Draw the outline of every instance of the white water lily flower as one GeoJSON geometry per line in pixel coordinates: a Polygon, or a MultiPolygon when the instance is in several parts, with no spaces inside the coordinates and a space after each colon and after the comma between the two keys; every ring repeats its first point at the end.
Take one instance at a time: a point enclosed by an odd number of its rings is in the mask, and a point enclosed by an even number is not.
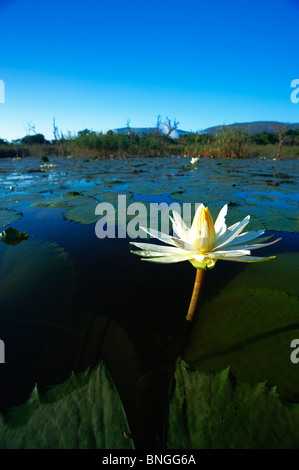
{"type": "Polygon", "coordinates": [[[130,242],[142,251],[132,251],[132,253],[143,256],[143,260],[159,263],[174,263],[189,260],[196,269],[209,269],[214,267],[217,260],[221,260],[243,262],[252,262],[263,261],[275,258],[275,256],[265,257],[257,257],[251,256],[251,250],[261,248],[278,242],[281,238],[275,240],[269,243],[265,243],[270,237],[258,239],[256,244],[251,241],[261,236],[266,230],[261,230],[241,233],[251,219],[249,215],[239,222],[229,227],[226,226],[225,219],[228,207],[227,204],[222,208],[214,224],[208,208],[201,204],[198,208],[194,217],[191,228],[188,228],[178,213],[173,210],[173,218],[170,218],[173,224],[173,228],[174,236],[159,233],[155,230],[142,229],[153,237],[172,246],[165,246],[146,243],[140,243],[130,242]]]}

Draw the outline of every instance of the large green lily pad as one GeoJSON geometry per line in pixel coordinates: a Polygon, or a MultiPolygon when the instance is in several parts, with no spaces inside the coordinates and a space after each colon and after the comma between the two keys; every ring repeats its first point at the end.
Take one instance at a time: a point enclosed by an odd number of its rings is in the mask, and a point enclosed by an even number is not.
{"type": "MultiPolygon", "coordinates": [[[[294,254],[285,255],[279,255],[276,260],[245,267],[243,271],[214,294],[203,300],[198,311],[184,356],[185,360],[200,370],[219,371],[229,366],[238,379],[247,382],[256,382],[267,380],[273,385],[277,385],[280,392],[286,399],[299,401],[299,368],[291,362],[290,357],[292,350],[290,346],[292,340],[299,337],[299,309],[298,286],[295,273],[298,268],[298,256],[294,254]],[[269,263],[273,263],[273,269],[270,277],[269,263]]],[[[208,275],[205,283],[209,283],[208,275]]]]}
{"type": "Polygon", "coordinates": [[[77,375],[73,374],[66,382],[43,392],[39,392],[37,386],[27,402],[0,415],[0,448],[5,449],[128,449],[133,448],[133,443],[129,436],[130,432],[123,407],[111,378],[102,362],[95,369],[77,375]]]}
{"type": "Polygon", "coordinates": [[[282,403],[275,387],[271,387],[265,382],[253,384],[242,383],[233,376],[229,368],[218,372],[190,371],[184,361],[179,360],[176,367],[174,392],[170,404],[169,416],[168,449],[297,449],[299,445],[299,405],[282,403]]]}
{"type": "Polygon", "coordinates": [[[78,201],[77,204],[73,205],[67,209],[63,213],[63,218],[72,222],[76,222],[85,225],[96,223],[99,217],[95,215],[95,210],[98,203],[95,199],[91,198],[86,198],[85,201],[78,201]]]}
{"type": "Polygon", "coordinates": [[[0,281],[1,319],[8,318],[13,315],[38,319],[45,318],[48,314],[50,318],[61,314],[70,302],[75,289],[75,274],[73,266],[63,248],[52,242],[44,242],[40,240],[28,239],[25,243],[21,243],[15,246],[0,243],[0,281]]]}

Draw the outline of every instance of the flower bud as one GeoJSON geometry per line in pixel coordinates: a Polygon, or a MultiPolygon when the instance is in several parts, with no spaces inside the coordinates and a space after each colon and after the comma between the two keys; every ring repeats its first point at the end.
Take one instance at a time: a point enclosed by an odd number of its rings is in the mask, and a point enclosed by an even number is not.
{"type": "Polygon", "coordinates": [[[213,221],[210,213],[207,207],[204,207],[204,205],[200,205],[196,212],[195,216],[193,220],[190,237],[190,242],[195,248],[204,253],[208,252],[214,248],[215,243],[216,239],[216,235],[213,221]]]}

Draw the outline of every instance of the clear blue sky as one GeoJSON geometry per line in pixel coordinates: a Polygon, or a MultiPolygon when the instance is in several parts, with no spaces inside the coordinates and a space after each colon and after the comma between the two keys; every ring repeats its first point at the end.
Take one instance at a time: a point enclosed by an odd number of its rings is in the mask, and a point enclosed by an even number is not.
{"type": "Polygon", "coordinates": [[[212,2],[197,0],[174,1],[110,0],[54,0],[50,1],[26,0],[0,0],[0,78],[5,82],[5,103],[0,103],[0,137],[9,140],[24,136],[29,125],[35,125],[36,132],[42,133],[48,138],[53,138],[52,123],[55,116],[57,126],[64,132],[74,133],[86,128],[101,131],[125,126],[128,118],[132,127],[155,125],[157,115],[178,119],[180,129],[196,131],[217,124],[263,120],[268,121],[299,122],[299,105],[291,102],[291,80],[299,78],[299,0],[216,0],[212,2]]]}

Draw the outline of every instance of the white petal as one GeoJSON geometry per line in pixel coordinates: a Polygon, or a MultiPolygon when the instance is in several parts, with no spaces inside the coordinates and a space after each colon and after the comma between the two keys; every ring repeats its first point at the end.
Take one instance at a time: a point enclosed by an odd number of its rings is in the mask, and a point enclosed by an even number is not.
{"type": "Polygon", "coordinates": [[[147,243],[131,242],[129,243],[143,250],[149,251],[153,251],[161,253],[178,254],[184,254],[185,252],[186,251],[180,249],[180,248],[169,246],[164,246],[147,243]]]}
{"type": "Polygon", "coordinates": [[[246,218],[234,225],[235,228],[233,230],[229,229],[227,229],[225,233],[217,240],[215,245],[214,250],[218,250],[219,248],[224,246],[226,245],[237,237],[244,228],[249,222],[250,218],[249,214],[246,218]]]}
{"type": "MultiPolygon", "coordinates": [[[[263,243],[250,245],[234,246],[233,248],[237,249],[241,249],[250,250],[262,248],[267,246],[272,245],[281,240],[283,238],[280,238],[268,243],[263,243]]],[[[227,251],[229,251],[228,249],[227,251]]]]}
{"type": "Polygon", "coordinates": [[[236,222],[236,223],[232,225],[229,227],[228,226],[228,230],[233,230],[238,226],[240,222],[236,222]]]}
{"type": "Polygon", "coordinates": [[[158,257],[163,257],[172,256],[172,254],[170,253],[164,253],[152,251],[140,250],[139,251],[131,250],[131,253],[141,256],[148,257],[146,258],[153,257],[151,258],[158,257]]]}
{"type": "Polygon", "coordinates": [[[216,234],[216,238],[217,236],[219,237],[220,236],[226,231],[227,227],[225,222],[225,218],[227,214],[228,205],[226,203],[220,211],[214,225],[216,234]]]}
{"type": "Polygon", "coordinates": [[[221,259],[229,257],[238,257],[246,255],[250,255],[250,250],[242,249],[238,250],[228,250],[218,251],[212,252],[208,254],[209,257],[217,259],[221,259]]]}
{"type": "Polygon", "coordinates": [[[190,244],[186,242],[183,240],[172,237],[171,238],[171,239],[175,245],[176,246],[186,251],[196,252],[198,250],[190,244]]]}
{"type": "Polygon", "coordinates": [[[180,262],[189,260],[194,258],[195,257],[191,254],[188,254],[184,255],[178,255],[164,256],[156,258],[142,258],[142,260],[157,263],[164,263],[164,264],[180,262]]]}
{"type": "Polygon", "coordinates": [[[170,216],[170,218],[173,224],[173,229],[179,238],[187,242],[189,241],[189,233],[190,229],[188,228],[178,212],[177,212],[173,210],[173,220],[170,216]]]}
{"type": "Polygon", "coordinates": [[[276,256],[264,257],[242,256],[244,257],[234,257],[232,258],[226,257],[222,259],[228,261],[245,262],[256,262],[265,261],[276,258],[276,256]]]}
{"type": "MultiPolygon", "coordinates": [[[[261,230],[257,231],[250,231],[239,235],[234,239],[230,242],[226,244],[226,247],[240,244],[244,244],[244,243],[252,240],[259,237],[264,234],[265,230],[261,230]]],[[[271,237],[267,237],[265,239],[267,240],[271,237]]]]}
{"type": "Polygon", "coordinates": [[[152,237],[156,238],[165,243],[172,244],[170,245],[176,246],[174,242],[171,239],[170,235],[162,233],[160,233],[157,231],[153,229],[149,229],[149,230],[143,227],[140,227],[141,229],[147,233],[152,237]]]}

